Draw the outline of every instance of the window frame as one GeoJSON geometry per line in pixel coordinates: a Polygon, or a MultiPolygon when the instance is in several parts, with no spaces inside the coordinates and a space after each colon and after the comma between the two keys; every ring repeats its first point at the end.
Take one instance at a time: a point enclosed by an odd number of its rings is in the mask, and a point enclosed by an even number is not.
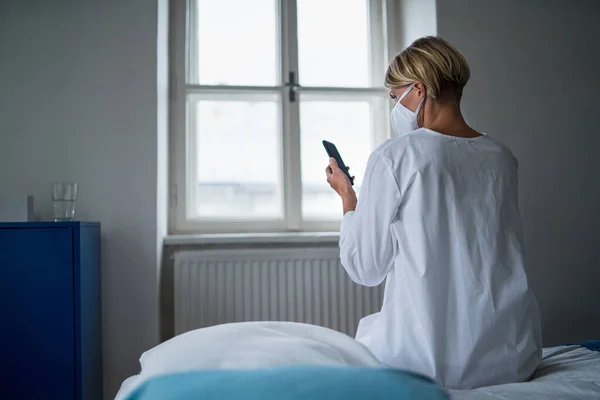
{"type": "MultiPolygon", "coordinates": [[[[195,39],[187,36],[195,25],[195,15],[186,11],[196,0],[171,0],[170,5],[170,30],[169,47],[170,69],[169,175],[169,234],[202,233],[242,233],[291,232],[329,232],[339,230],[340,220],[330,221],[302,220],[302,191],[300,155],[301,134],[299,130],[300,112],[300,99],[292,103],[288,98],[289,88],[284,84],[289,71],[298,71],[298,64],[296,0],[279,0],[279,52],[280,60],[278,86],[220,86],[188,84],[188,77],[195,72],[195,66],[187,56],[194,47],[195,39]],[[281,219],[248,220],[198,219],[188,218],[189,199],[193,198],[190,193],[188,174],[196,169],[195,158],[191,153],[195,148],[192,135],[188,135],[189,107],[187,95],[201,92],[204,97],[209,92],[237,94],[267,93],[281,96],[280,125],[280,155],[283,215],[281,219]]],[[[392,17],[399,15],[399,0],[369,0],[369,13],[372,43],[377,48],[372,52],[371,63],[372,82],[382,81],[380,74],[385,65],[399,50],[399,39],[396,31],[397,18],[392,17]],[[374,35],[374,30],[380,31],[380,35],[374,35]],[[376,58],[375,52],[381,53],[376,58]]],[[[352,98],[364,100],[367,96],[387,96],[388,91],[382,86],[365,88],[327,87],[298,87],[298,95],[332,97],[348,99],[352,98]]],[[[391,102],[384,102],[385,107],[372,107],[373,134],[372,147],[390,137],[390,129],[387,120],[391,106],[391,102]]]]}

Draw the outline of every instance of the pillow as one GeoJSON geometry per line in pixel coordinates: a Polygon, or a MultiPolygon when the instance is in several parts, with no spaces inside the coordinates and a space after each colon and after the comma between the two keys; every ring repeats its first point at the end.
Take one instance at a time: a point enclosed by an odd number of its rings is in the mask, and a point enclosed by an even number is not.
{"type": "Polygon", "coordinates": [[[190,399],[219,400],[241,399],[250,400],[284,399],[288,400],[307,399],[316,400],[325,399],[329,400],[342,399],[346,400],[363,399],[375,400],[384,399],[405,400],[409,399],[428,400],[445,400],[450,399],[443,390],[430,380],[408,373],[395,370],[377,368],[305,366],[303,367],[287,367],[271,369],[203,371],[181,373],[157,377],[146,382],[127,398],[127,400],[186,400],[190,399]]]}
{"type": "Polygon", "coordinates": [[[365,346],[345,334],[318,326],[291,322],[246,322],[220,325],[191,331],[173,338],[145,352],[140,358],[141,370],[140,374],[125,380],[116,399],[120,399],[149,377],[193,370],[252,369],[299,365],[344,366],[382,367],[382,365],[365,346]]]}
{"type": "Polygon", "coordinates": [[[303,364],[318,365],[345,365],[382,366],[367,348],[352,338],[342,333],[318,326],[291,322],[246,322],[219,325],[187,332],[161,344],[146,352],[141,356],[140,361],[143,373],[155,374],[198,369],[243,369],[303,364]]]}

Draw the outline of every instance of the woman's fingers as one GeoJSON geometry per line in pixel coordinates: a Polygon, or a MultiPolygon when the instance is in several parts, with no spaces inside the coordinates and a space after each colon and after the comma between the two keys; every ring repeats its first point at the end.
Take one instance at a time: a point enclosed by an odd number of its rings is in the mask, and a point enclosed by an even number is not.
{"type": "Polygon", "coordinates": [[[328,182],[333,176],[333,170],[331,166],[327,166],[325,169],[326,176],[328,182]]]}

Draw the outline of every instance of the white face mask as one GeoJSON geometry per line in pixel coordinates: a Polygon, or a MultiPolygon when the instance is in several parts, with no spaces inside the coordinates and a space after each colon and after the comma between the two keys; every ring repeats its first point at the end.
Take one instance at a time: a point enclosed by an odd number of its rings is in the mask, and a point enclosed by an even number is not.
{"type": "Polygon", "coordinates": [[[424,102],[424,97],[421,101],[415,111],[410,110],[401,104],[401,100],[405,98],[414,87],[414,84],[411,84],[397,101],[391,112],[390,118],[392,127],[398,137],[399,136],[419,128],[417,118],[419,112],[424,102]]]}

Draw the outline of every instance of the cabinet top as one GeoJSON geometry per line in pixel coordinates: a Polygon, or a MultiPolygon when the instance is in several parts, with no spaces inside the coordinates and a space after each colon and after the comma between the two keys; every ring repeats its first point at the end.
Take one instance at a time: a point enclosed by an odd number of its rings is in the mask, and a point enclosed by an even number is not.
{"type": "Polygon", "coordinates": [[[63,221],[59,222],[47,221],[41,221],[39,222],[0,222],[0,229],[7,228],[59,228],[63,227],[65,228],[70,227],[74,228],[83,227],[100,227],[100,222],[73,221],[63,221]]]}

